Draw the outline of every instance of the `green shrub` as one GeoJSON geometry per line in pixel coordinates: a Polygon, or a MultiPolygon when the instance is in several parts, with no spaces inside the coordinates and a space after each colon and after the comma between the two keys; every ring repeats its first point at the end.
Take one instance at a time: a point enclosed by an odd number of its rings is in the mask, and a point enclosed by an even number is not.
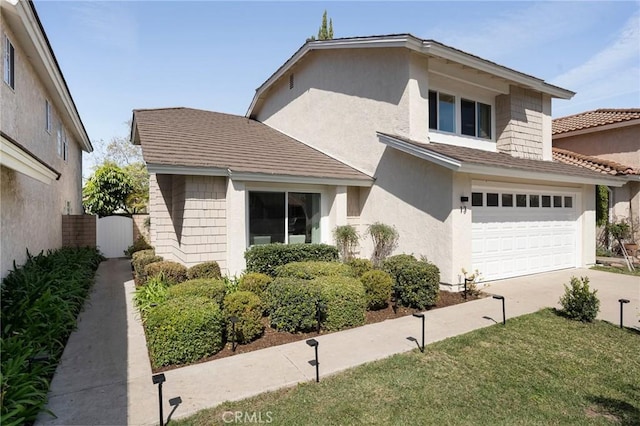
{"type": "Polygon", "coordinates": [[[388,258],[383,262],[381,266],[382,270],[390,274],[394,281],[397,281],[396,277],[399,272],[408,264],[416,262],[417,260],[413,255],[405,254],[399,254],[388,258]]]}
{"type": "Polygon", "coordinates": [[[353,276],[358,277],[362,276],[366,272],[368,272],[374,269],[372,263],[369,259],[365,259],[355,258],[345,263],[353,270],[353,276]]]}
{"type": "Polygon", "coordinates": [[[152,249],[135,252],[132,255],[132,265],[134,269],[135,276],[137,284],[143,284],[146,280],[145,270],[146,266],[152,263],[163,261],[163,257],[155,255],[155,251],[152,249]]]}
{"type": "Polygon", "coordinates": [[[223,313],[215,301],[204,297],[190,297],[186,298],[172,298],[147,313],[146,324],[147,341],[152,364],[154,368],[170,365],[176,365],[194,362],[202,358],[215,354],[223,348],[224,340],[225,321],[223,313]]]}
{"type": "Polygon", "coordinates": [[[144,272],[147,279],[151,278],[160,274],[162,274],[165,282],[169,285],[174,285],[187,280],[187,268],[183,265],[179,263],[171,261],[160,261],[158,262],[150,263],[145,267],[144,272]]]}
{"type": "Polygon", "coordinates": [[[275,278],[275,267],[293,262],[310,261],[338,261],[338,251],[335,247],[323,244],[292,244],[288,245],[275,243],[274,244],[258,245],[252,247],[245,252],[246,267],[246,272],[257,272],[266,274],[275,278]]]}
{"type": "Polygon", "coordinates": [[[373,270],[363,274],[360,278],[365,290],[367,301],[367,305],[368,309],[373,310],[381,309],[386,307],[391,296],[393,284],[393,280],[389,274],[383,271],[377,270],[373,270]]]}
{"type": "Polygon", "coordinates": [[[316,305],[320,297],[318,287],[311,281],[289,278],[276,278],[267,288],[265,295],[267,307],[269,313],[271,326],[276,329],[282,331],[291,332],[306,331],[311,329],[317,325],[316,318],[316,305]]]}
{"type": "Polygon", "coordinates": [[[167,298],[204,297],[215,300],[221,308],[226,292],[226,288],[224,280],[206,279],[193,279],[177,284],[168,288],[167,293],[167,298]]]}
{"type": "Polygon", "coordinates": [[[252,292],[262,299],[266,290],[268,286],[272,281],[272,278],[265,274],[259,273],[246,273],[240,277],[238,284],[238,291],[250,291],[252,292]]]}
{"type": "Polygon", "coordinates": [[[374,246],[371,261],[378,268],[381,264],[393,251],[397,247],[399,235],[395,228],[391,226],[378,222],[376,222],[368,226],[367,234],[371,236],[374,246]]]}
{"type": "MultiPolygon", "coordinates": [[[[263,311],[261,300],[256,294],[248,291],[237,291],[226,296],[224,300],[224,311],[228,319],[235,315],[239,321],[235,324],[236,340],[239,343],[248,343],[261,335],[264,331],[264,327],[261,320],[263,311]]],[[[227,334],[229,340],[233,327],[229,320],[227,327],[227,334]]]]}
{"type": "Polygon", "coordinates": [[[405,258],[404,260],[398,259],[398,262],[394,264],[394,288],[397,293],[399,303],[404,306],[420,309],[425,309],[436,304],[439,296],[439,269],[434,265],[424,261],[411,261],[405,258]]]}
{"type": "Polygon", "coordinates": [[[14,268],[4,279],[0,287],[0,322],[2,326],[0,332],[0,382],[1,396],[0,425],[32,424],[46,400],[49,385],[69,335],[76,325],[76,319],[92,286],[95,272],[100,262],[104,260],[99,251],[93,248],[64,248],[33,256],[27,252],[27,259],[24,265],[14,268]],[[48,359],[29,365],[28,359],[43,353],[50,354],[48,359]]]}
{"type": "Polygon", "coordinates": [[[143,236],[139,236],[133,243],[132,245],[127,248],[124,252],[125,256],[130,258],[134,253],[145,250],[149,250],[153,248],[150,246],[143,236]]]}
{"type": "Polygon", "coordinates": [[[321,323],[324,328],[330,331],[335,331],[350,327],[364,325],[366,318],[366,297],[364,288],[361,282],[354,278],[344,277],[321,277],[312,281],[319,287],[322,306],[322,318],[321,323]]]}
{"type": "Polygon", "coordinates": [[[142,286],[138,287],[134,294],[134,302],[141,314],[143,321],[144,321],[146,315],[153,307],[162,303],[167,299],[167,285],[164,281],[162,274],[151,278],[142,286]]]}
{"type": "Polygon", "coordinates": [[[351,225],[344,225],[338,226],[332,232],[342,260],[346,262],[353,258],[354,252],[358,245],[359,239],[359,235],[355,227],[351,225]]]}
{"type": "Polygon", "coordinates": [[[564,295],[560,298],[559,302],[562,307],[562,312],[569,318],[585,322],[593,322],[597,315],[599,310],[599,306],[600,302],[596,295],[597,290],[590,291],[588,277],[582,277],[580,280],[575,277],[571,277],[570,286],[564,285],[565,291],[564,295]]]}
{"type": "Polygon", "coordinates": [[[192,266],[188,269],[187,276],[189,280],[202,278],[219,279],[221,278],[221,273],[219,265],[216,261],[209,261],[192,266]]]}
{"type": "Polygon", "coordinates": [[[334,262],[306,261],[304,262],[294,262],[284,265],[278,266],[275,271],[277,277],[286,277],[303,279],[308,280],[324,276],[340,276],[353,277],[353,270],[348,266],[342,263],[334,262]]]}

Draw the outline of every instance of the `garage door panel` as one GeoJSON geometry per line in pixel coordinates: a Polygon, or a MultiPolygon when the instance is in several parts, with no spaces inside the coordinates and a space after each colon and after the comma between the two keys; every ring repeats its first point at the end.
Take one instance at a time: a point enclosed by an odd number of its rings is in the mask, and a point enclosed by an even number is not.
{"type": "MultiPolygon", "coordinates": [[[[570,208],[558,207],[547,208],[487,207],[472,207],[472,246],[473,270],[478,269],[486,281],[572,267],[576,265],[577,232],[578,228],[573,203],[570,208]]],[[[535,193],[544,194],[546,190],[542,188],[535,193]]],[[[483,191],[502,193],[499,189],[483,191]]],[[[527,191],[515,191],[511,193],[527,193],[527,191]]],[[[562,196],[576,197],[570,193],[562,196]]]]}

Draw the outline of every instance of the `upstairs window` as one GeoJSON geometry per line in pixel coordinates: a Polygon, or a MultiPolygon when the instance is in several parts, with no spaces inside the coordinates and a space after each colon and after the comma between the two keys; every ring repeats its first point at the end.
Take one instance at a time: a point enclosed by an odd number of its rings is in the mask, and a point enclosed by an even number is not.
{"type": "Polygon", "coordinates": [[[492,139],[492,116],[491,105],[467,99],[462,98],[436,91],[429,91],[429,128],[445,132],[462,134],[468,136],[485,139],[492,139]],[[456,124],[459,116],[460,126],[456,124]]]}
{"type": "Polygon", "coordinates": [[[62,126],[61,122],[57,130],[57,152],[59,157],[64,158],[64,138],[65,140],[64,130],[62,126]]]}
{"type": "Polygon", "coordinates": [[[5,36],[4,57],[4,80],[13,90],[15,87],[15,52],[14,47],[10,41],[9,38],[5,36]]]}
{"type": "Polygon", "coordinates": [[[45,129],[49,134],[51,131],[51,106],[48,100],[45,100],[45,129]]]}

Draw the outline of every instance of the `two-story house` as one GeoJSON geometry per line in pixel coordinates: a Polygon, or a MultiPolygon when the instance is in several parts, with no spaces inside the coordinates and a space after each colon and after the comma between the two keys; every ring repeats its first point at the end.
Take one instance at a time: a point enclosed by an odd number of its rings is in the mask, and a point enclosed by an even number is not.
{"type": "Polygon", "coordinates": [[[34,255],[43,250],[59,248],[62,244],[62,214],[82,214],[81,186],[82,172],[82,151],[89,152],[93,150],[85,129],[33,3],[29,1],[2,1],[0,19],[1,59],[0,70],[2,77],[0,84],[0,132],[1,154],[0,158],[1,184],[0,213],[1,223],[0,274],[3,278],[12,267],[14,261],[19,265],[25,261],[27,249],[34,255]]]}
{"type": "MultiPolygon", "coordinates": [[[[133,111],[132,142],[140,143],[151,175],[151,240],[161,254],[188,263],[217,259],[232,275],[244,269],[243,253],[250,245],[271,242],[332,242],[331,230],[337,225],[352,223],[363,235],[368,224],[380,222],[395,226],[400,236],[397,251],[425,256],[440,268],[442,283],[455,286],[462,282],[462,269],[478,270],[489,280],[592,264],[595,256],[594,226],[594,184],[622,185],[618,179],[552,160],[551,140],[551,98],[570,99],[573,93],[536,78],[433,41],[406,34],[307,42],[258,88],[245,118],[185,109],[133,111]]],[[[370,240],[363,236],[359,255],[368,257],[372,249],[370,240]]]]}

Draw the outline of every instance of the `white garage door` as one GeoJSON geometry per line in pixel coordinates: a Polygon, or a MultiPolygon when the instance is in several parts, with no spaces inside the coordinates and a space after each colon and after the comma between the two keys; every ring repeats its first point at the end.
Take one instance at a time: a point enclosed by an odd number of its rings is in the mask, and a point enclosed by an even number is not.
{"type": "Polygon", "coordinates": [[[481,188],[474,187],[471,199],[473,220],[472,241],[473,269],[480,271],[484,280],[493,280],[574,267],[576,266],[578,240],[579,236],[577,222],[575,193],[539,188],[532,190],[481,188]]]}

